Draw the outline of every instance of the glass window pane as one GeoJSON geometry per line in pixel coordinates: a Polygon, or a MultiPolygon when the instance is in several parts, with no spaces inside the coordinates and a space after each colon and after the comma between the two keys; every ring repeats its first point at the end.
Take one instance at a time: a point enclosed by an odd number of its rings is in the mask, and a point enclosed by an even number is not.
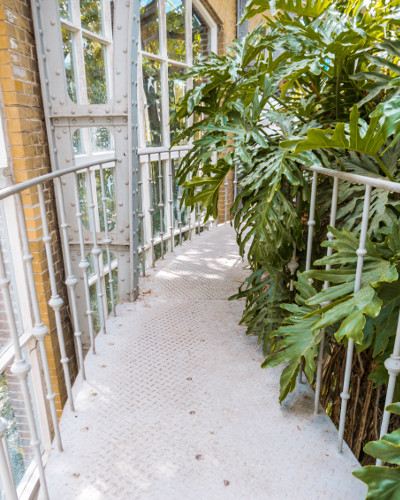
{"type": "Polygon", "coordinates": [[[167,43],[168,57],[175,60],[185,62],[186,58],[185,31],[185,6],[183,0],[166,0],[166,9],[167,43]]]}
{"type": "Polygon", "coordinates": [[[210,39],[209,28],[196,11],[194,8],[192,19],[192,32],[193,54],[193,63],[197,63],[200,58],[208,55],[210,51],[209,45],[210,39]]]}
{"type": "Polygon", "coordinates": [[[164,210],[161,212],[159,205],[161,203],[165,204],[164,168],[164,162],[160,162],[160,167],[161,173],[159,170],[159,165],[158,161],[151,163],[152,192],[153,218],[153,237],[155,238],[159,237],[161,232],[165,233],[166,225],[166,211],[164,210]],[[161,174],[161,183],[159,177],[161,174]],[[159,191],[161,186],[161,192],[159,191]],[[161,215],[163,216],[161,219],[161,215]]]}
{"type": "Polygon", "coordinates": [[[68,0],[59,0],[59,10],[60,16],[61,18],[70,20],[71,18],[70,1],[68,0]]]}
{"type": "Polygon", "coordinates": [[[114,146],[113,137],[109,129],[103,127],[97,128],[92,127],[90,130],[90,140],[92,152],[95,153],[110,151],[114,151],[114,146]]]}
{"type": "Polygon", "coordinates": [[[160,67],[160,63],[149,59],[143,58],[143,81],[144,113],[146,145],[149,146],[160,146],[162,142],[161,133],[161,88],[160,67]]]}
{"type": "MultiPolygon", "coordinates": [[[[185,73],[185,69],[177,66],[169,65],[168,78],[169,94],[169,98],[170,112],[172,113],[176,108],[179,101],[184,95],[186,91],[186,81],[182,79],[182,78],[185,73]]],[[[185,127],[185,121],[181,119],[180,120],[176,120],[170,124],[171,139],[171,143],[180,133],[184,131],[185,127]]]]}
{"type": "Polygon", "coordinates": [[[62,28],[63,47],[64,55],[64,63],[66,78],[67,88],[68,94],[71,100],[75,103],[77,102],[77,94],[75,74],[75,65],[73,45],[73,37],[72,33],[64,28],[62,28]]]}
{"type": "Polygon", "coordinates": [[[140,22],[141,28],[141,42],[142,50],[152,53],[157,54],[159,53],[159,16],[158,11],[159,4],[158,0],[141,0],[140,22]]]}
{"type": "Polygon", "coordinates": [[[89,38],[83,37],[83,41],[85,65],[88,100],[90,104],[95,104],[106,103],[108,100],[105,59],[105,46],[89,38]]]}
{"type": "MultiPolygon", "coordinates": [[[[103,171],[104,187],[106,202],[106,210],[108,225],[108,230],[111,231],[115,228],[117,215],[116,210],[115,182],[114,175],[114,168],[104,168],[103,171]]],[[[104,233],[105,230],[105,226],[102,196],[100,172],[98,169],[95,174],[96,182],[97,204],[98,210],[99,230],[104,233]]]]}
{"type": "Polygon", "coordinates": [[[75,131],[72,138],[74,154],[77,155],[82,154],[84,153],[82,144],[82,140],[81,133],[80,129],[79,129],[75,131]]]}
{"type": "Polygon", "coordinates": [[[80,0],[81,16],[81,22],[82,28],[86,29],[94,33],[101,34],[103,33],[102,14],[102,4],[101,0],[80,0]]]}

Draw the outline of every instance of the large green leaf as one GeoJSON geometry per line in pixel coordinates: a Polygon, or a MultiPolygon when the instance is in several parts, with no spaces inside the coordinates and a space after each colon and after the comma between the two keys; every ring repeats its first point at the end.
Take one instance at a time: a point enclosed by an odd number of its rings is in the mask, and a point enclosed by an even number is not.
{"type": "Polygon", "coordinates": [[[357,264],[358,260],[357,251],[359,247],[359,240],[357,236],[346,229],[340,231],[336,228],[328,227],[335,239],[322,244],[330,247],[334,250],[333,254],[316,261],[313,265],[322,266],[341,266],[338,268],[334,267],[328,270],[324,269],[313,269],[305,273],[306,276],[317,280],[329,282],[334,285],[320,292],[308,300],[309,305],[321,305],[317,312],[322,315],[321,319],[315,323],[314,328],[318,330],[342,321],[335,335],[338,341],[342,340],[345,336],[361,344],[363,339],[363,331],[367,316],[376,318],[381,310],[382,302],[378,295],[378,287],[383,283],[390,283],[398,280],[398,274],[395,265],[380,256],[375,245],[368,239],[366,245],[367,254],[364,259],[361,287],[358,291],[354,292],[357,264]],[[329,305],[321,306],[328,301],[329,305]]]}
{"type": "Polygon", "coordinates": [[[306,0],[302,1],[294,0],[277,0],[273,2],[269,0],[252,0],[247,5],[244,15],[244,19],[252,17],[257,14],[264,14],[272,8],[280,9],[284,11],[296,14],[300,16],[313,17],[317,17],[327,10],[334,0],[306,0]]]}
{"type": "Polygon", "coordinates": [[[312,129],[308,130],[306,139],[299,139],[288,141],[283,141],[280,146],[293,150],[295,154],[310,150],[323,149],[342,149],[370,156],[374,158],[383,172],[390,180],[394,180],[388,169],[382,162],[379,154],[381,149],[385,145],[388,138],[393,131],[387,120],[382,119],[384,114],[384,110],[372,114],[367,129],[360,121],[360,112],[357,106],[353,106],[349,119],[349,132],[347,132],[345,123],[338,123],[334,129],[312,129]]]}
{"type": "Polygon", "coordinates": [[[281,306],[290,299],[290,294],[284,285],[288,282],[286,273],[260,268],[249,276],[245,282],[240,288],[239,293],[229,298],[229,300],[244,298],[246,299],[246,306],[240,323],[247,326],[247,335],[258,335],[258,344],[262,344],[264,354],[266,354],[269,348],[273,347],[275,342],[274,338],[272,334],[281,324],[287,313],[281,306]]]}
{"type": "Polygon", "coordinates": [[[399,500],[400,496],[400,469],[396,468],[369,466],[367,466],[353,471],[353,475],[368,485],[368,493],[365,500],[399,500]]]}
{"type": "Polygon", "coordinates": [[[320,331],[313,328],[315,321],[315,317],[306,319],[309,314],[317,308],[306,305],[306,301],[315,294],[315,290],[305,277],[300,273],[298,273],[298,281],[294,284],[299,293],[296,297],[297,304],[285,304],[281,306],[291,313],[284,321],[282,325],[273,334],[277,339],[275,350],[272,354],[268,355],[262,365],[262,368],[273,367],[283,363],[288,363],[281,374],[280,387],[280,403],[284,400],[288,394],[294,390],[296,383],[296,377],[304,359],[304,370],[309,381],[312,383],[315,371],[315,359],[318,355],[318,347],[321,340],[321,335],[320,331]]]}
{"type": "Polygon", "coordinates": [[[365,452],[374,457],[374,458],[378,458],[384,462],[400,465],[400,428],[390,434],[385,435],[378,441],[369,442],[364,448],[365,452]]]}
{"type": "MultiPolygon", "coordinates": [[[[389,434],[384,435],[380,440],[376,441],[370,442],[364,447],[364,451],[375,458],[380,459],[381,461],[396,465],[396,467],[374,466],[367,466],[353,471],[353,475],[368,485],[368,489],[367,500],[398,500],[400,497],[400,459],[400,428],[389,434]]],[[[395,413],[400,414],[400,403],[388,405],[387,410],[395,413]]]]}

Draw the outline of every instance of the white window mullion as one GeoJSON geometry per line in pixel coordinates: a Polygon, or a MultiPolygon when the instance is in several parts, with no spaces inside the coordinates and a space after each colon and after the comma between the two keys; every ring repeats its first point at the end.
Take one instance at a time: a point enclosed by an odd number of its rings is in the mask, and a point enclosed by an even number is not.
{"type": "MultiPolygon", "coordinates": [[[[186,38],[186,61],[190,68],[193,64],[193,44],[192,39],[193,41],[192,32],[192,0],[186,0],[186,8],[185,10],[186,18],[185,22],[186,26],[186,32],[185,30],[186,38]]],[[[189,78],[186,83],[186,91],[193,89],[193,78],[189,78]]],[[[193,124],[193,116],[188,117],[188,127],[191,127],[193,124]]]]}
{"type": "Polygon", "coordinates": [[[76,61],[76,84],[78,92],[78,104],[88,104],[87,92],[86,77],[83,43],[83,38],[81,28],[81,17],[79,0],[72,0],[71,3],[72,21],[77,29],[73,34],[73,45],[76,61]]]}
{"type": "MultiPolygon", "coordinates": [[[[109,44],[105,44],[106,70],[106,80],[107,84],[108,100],[114,93],[112,73],[112,70],[114,66],[113,49],[113,43],[109,44]]],[[[110,1],[102,1],[103,22],[103,26],[104,36],[106,40],[112,40],[113,35],[112,31],[111,16],[110,1]]]]}
{"type": "Polygon", "coordinates": [[[169,120],[170,120],[169,107],[168,72],[168,58],[167,37],[166,14],[166,9],[165,0],[160,0],[159,6],[160,10],[159,14],[160,26],[160,55],[162,60],[161,65],[161,107],[162,143],[165,147],[170,147],[170,133],[169,120]]]}

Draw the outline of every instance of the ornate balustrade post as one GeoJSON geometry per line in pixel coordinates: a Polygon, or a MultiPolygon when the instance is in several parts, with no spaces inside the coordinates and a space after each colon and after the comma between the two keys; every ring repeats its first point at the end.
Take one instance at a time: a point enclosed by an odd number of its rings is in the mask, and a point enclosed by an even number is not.
{"type": "MultiPolygon", "coordinates": [[[[322,371],[324,359],[325,330],[323,329],[321,333],[321,341],[319,347],[318,359],[317,363],[316,382],[315,392],[314,407],[314,414],[318,413],[319,406],[319,402],[321,390],[322,378],[322,371]]],[[[333,187],[331,205],[330,222],[330,226],[334,227],[336,223],[337,206],[338,198],[338,193],[339,179],[334,177],[333,183],[333,187]]],[[[328,240],[331,241],[333,240],[333,234],[329,231],[327,235],[328,240]]],[[[328,257],[332,255],[332,247],[328,247],[327,252],[328,257]]],[[[329,281],[324,281],[324,289],[329,288],[329,281]]],[[[332,267],[329,264],[325,266],[327,271],[332,267]]]]}
{"type": "MultiPolygon", "coordinates": [[[[364,259],[367,253],[365,246],[366,242],[369,219],[369,211],[371,199],[371,185],[366,185],[362,218],[361,225],[360,241],[357,253],[357,265],[354,289],[355,294],[361,287],[361,283],[364,259]]],[[[349,391],[354,347],[354,340],[349,339],[348,343],[346,359],[345,372],[343,388],[341,395],[342,400],[339,426],[338,441],[338,451],[342,453],[347,405],[347,403],[350,397],[349,391]]]]}
{"type": "Polygon", "coordinates": [[[51,245],[52,238],[49,233],[47,219],[45,202],[42,183],[38,187],[39,202],[42,222],[43,233],[43,237],[48,265],[51,293],[51,298],[49,302],[50,307],[53,309],[55,315],[57,336],[60,350],[61,357],[60,361],[62,365],[63,369],[68,399],[71,410],[74,411],[74,406],[69,368],[68,364],[69,360],[67,356],[64,338],[61,315],[61,309],[63,305],[63,301],[59,295],[57,289],[57,284],[51,245]]]}
{"type": "Polygon", "coordinates": [[[96,355],[95,342],[95,336],[93,318],[93,311],[91,305],[89,281],[88,269],[91,266],[85,256],[85,246],[83,232],[82,214],[81,210],[77,174],[73,173],[73,183],[75,200],[76,216],[78,224],[78,233],[81,257],[80,258],[79,267],[82,271],[84,285],[86,305],[86,312],[88,323],[89,333],[91,344],[92,353],[96,355]]]}

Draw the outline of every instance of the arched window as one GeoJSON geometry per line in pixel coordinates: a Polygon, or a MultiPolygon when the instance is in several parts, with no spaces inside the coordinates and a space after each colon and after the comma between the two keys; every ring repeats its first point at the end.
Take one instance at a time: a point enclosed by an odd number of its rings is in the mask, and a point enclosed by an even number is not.
{"type": "Polygon", "coordinates": [[[193,83],[183,80],[182,76],[188,68],[202,56],[206,56],[212,51],[216,52],[217,40],[217,26],[205,8],[200,2],[193,0],[141,0],[141,45],[140,50],[141,78],[139,82],[140,116],[140,147],[152,147],[169,146],[185,125],[177,121],[170,124],[170,116],[180,98],[193,83]]]}

